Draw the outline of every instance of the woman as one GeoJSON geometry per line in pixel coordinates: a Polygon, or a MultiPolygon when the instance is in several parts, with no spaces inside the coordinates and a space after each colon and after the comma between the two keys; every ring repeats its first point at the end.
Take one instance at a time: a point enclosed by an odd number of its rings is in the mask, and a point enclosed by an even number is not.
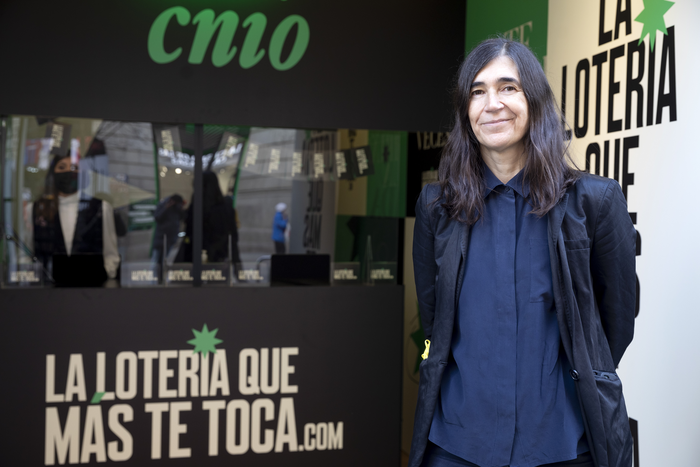
{"type": "Polygon", "coordinates": [[[112,279],[116,277],[120,259],[117,248],[117,239],[113,208],[108,202],[90,196],[79,190],[78,181],[79,172],[78,165],[71,162],[70,155],[56,155],[50,165],[45,181],[44,193],[38,200],[26,207],[26,234],[34,249],[34,255],[41,261],[48,272],[52,270],[53,260],[57,255],[75,258],[80,255],[103,255],[102,265],[90,263],[91,271],[83,271],[87,264],[67,262],[68,269],[61,271],[53,270],[53,279],[60,284],[83,285],[99,285],[108,278],[112,279]],[[79,278],[86,279],[89,284],[79,278]]]}
{"type": "Polygon", "coordinates": [[[635,234],[621,190],[617,182],[570,169],[561,116],[545,76],[533,53],[523,44],[500,38],[484,41],[471,52],[460,68],[455,96],[455,123],[439,167],[439,184],[426,186],[417,202],[413,252],[416,286],[427,347],[420,370],[420,386],[409,466],[464,466],[494,467],[577,466],[615,467],[632,465],[632,440],[616,368],[633,335],[636,288],[635,263],[635,234]]]}

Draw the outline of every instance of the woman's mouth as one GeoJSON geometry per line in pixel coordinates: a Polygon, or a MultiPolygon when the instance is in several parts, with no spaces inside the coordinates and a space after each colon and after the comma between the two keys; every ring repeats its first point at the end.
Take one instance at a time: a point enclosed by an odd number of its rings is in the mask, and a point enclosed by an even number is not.
{"type": "Polygon", "coordinates": [[[485,122],[484,125],[494,125],[506,122],[507,122],[511,119],[499,119],[497,120],[492,121],[488,122],[485,122]]]}

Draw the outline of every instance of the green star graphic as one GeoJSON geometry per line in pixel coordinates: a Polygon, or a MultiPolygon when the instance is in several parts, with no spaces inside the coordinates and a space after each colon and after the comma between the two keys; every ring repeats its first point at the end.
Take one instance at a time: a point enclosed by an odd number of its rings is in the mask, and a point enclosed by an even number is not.
{"type": "Polygon", "coordinates": [[[655,41],[657,30],[666,35],[667,31],[664,19],[665,14],[675,3],[667,0],[643,0],[644,8],[642,12],[634,20],[644,24],[639,43],[640,45],[646,36],[650,35],[650,40],[651,50],[654,50],[655,41]]]}
{"type": "Polygon", "coordinates": [[[216,353],[216,345],[222,343],[223,341],[215,337],[218,331],[218,327],[210,332],[206,324],[204,324],[201,332],[194,329],[192,330],[196,338],[187,341],[187,343],[195,346],[193,353],[201,352],[206,359],[208,352],[216,353]]]}

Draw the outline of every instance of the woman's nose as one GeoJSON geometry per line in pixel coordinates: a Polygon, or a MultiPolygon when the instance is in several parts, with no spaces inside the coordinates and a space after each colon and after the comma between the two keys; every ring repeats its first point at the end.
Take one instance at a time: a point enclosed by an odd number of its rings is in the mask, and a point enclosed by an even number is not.
{"type": "Polygon", "coordinates": [[[497,92],[489,91],[487,94],[487,98],[486,111],[493,111],[500,110],[504,106],[500,99],[500,97],[497,92]]]}

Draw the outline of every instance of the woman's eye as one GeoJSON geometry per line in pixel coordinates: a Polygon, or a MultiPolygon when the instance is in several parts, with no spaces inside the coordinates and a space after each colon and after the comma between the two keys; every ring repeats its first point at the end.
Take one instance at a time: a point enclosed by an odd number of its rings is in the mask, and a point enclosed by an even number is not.
{"type": "Polygon", "coordinates": [[[474,90],[471,92],[471,96],[473,96],[480,95],[484,93],[483,90],[474,90]]]}
{"type": "Polygon", "coordinates": [[[504,87],[504,91],[511,92],[513,92],[517,90],[514,86],[510,85],[504,87]]]}

